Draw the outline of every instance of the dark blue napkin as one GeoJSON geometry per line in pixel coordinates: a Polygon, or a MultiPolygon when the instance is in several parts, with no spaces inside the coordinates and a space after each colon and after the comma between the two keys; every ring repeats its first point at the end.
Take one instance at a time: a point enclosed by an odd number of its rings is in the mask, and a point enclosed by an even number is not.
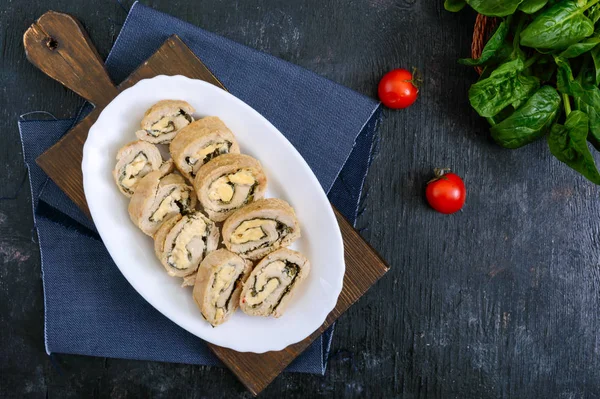
{"type": "MultiPolygon", "coordinates": [[[[45,340],[47,352],[79,354],[97,356],[212,365],[221,364],[201,340],[175,325],[144,301],[122,276],[105,249],[92,223],[44,173],[35,163],[35,159],[55,142],[88,112],[89,108],[70,120],[20,120],[19,124],[25,159],[29,169],[35,221],[39,237],[45,300],[45,340]]],[[[122,81],[173,33],[177,33],[229,90],[265,116],[296,146],[314,171],[333,204],[353,223],[356,219],[362,186],[369,166],[380,107],[377,102],[294,65],[235,43],[137,3],[130,11],[120,34],[106,62],[107,68],[115,83],[122,81]]],[[[312,344],[287,370],[323,374],[333,332],[331,328],[312,344]]]]}

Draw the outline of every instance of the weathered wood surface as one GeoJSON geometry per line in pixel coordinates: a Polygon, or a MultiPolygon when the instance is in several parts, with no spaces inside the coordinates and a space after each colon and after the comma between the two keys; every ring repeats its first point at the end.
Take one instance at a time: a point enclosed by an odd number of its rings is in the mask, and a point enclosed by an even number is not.
{"type": "MultiPolygon", "coordinates": [[[[486,123],[471,112],[466,93],[477,73],[456,63],[457,58],[469,55],[473,13],[445,13],[440,1],[395,0],[294,2],[275,0],[255,2],[155,0],[147,4],[242,43],[303,66],[372,97],[379,77],[392,66],[419,67],[425,79],[419,100],[408,110],[387,113],[380,130],[381,147],[367,180],[366,210],[358,221],[363,235],[393,267],[384,278],[341,318],[333,343],[333,356],[325,377],[288,373],[275,380],[260,397],[380,397],[505,398],[596,397],[600,389],[600,191],[552,158],[543,142],[514,151],[500,149],[488,138],[486,123]],[[423,200],[423,186],[436,166],[451,166],[464,176],[469,191],[464,212],[448,217],[430,211],[423,200]]],[[[251,396],[228,370],[195,366],[56,355],[54,367],[43,350],[43,308],[37,244],[31,240],[32,219],[27,181],[22,188],[24,171],[15,118],[26,111],[45,110],[66,118],[80,103],[79,97],[45,76],[25,60],[21,41],[24,30],[48,8],[63,10],[82,20],[103,58],[108,52],[126,15],[113,1],[91,2],[27,0],[5,4],[0,19],[2,43],[0,113],[3,133],[0,148],[0,197],[0,274],[0,392],[2,397],[140,397],[214,397],[251,396]]]]}

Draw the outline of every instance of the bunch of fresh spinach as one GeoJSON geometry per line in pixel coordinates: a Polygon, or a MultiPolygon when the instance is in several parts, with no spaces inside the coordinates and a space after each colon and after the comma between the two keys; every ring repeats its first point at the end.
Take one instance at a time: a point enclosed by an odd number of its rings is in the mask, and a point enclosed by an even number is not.
{"type": "Polygon", "coordinates": [[[600,152],[600,0],[445,0],[445,8],[450,11],[459,11],[467,4],[480,14],[501,18],[500,23],[486,44],[479,59],[460,59],[463,65],[483,67],[483,71],[479,79],[469,90],[470,103],[475,110],[490,122],[492,138],[499,144],[508,148],[519,148],[546,135],[551,154],[596,184],[600,185],[600,176],[588,143],[600,152]]]}

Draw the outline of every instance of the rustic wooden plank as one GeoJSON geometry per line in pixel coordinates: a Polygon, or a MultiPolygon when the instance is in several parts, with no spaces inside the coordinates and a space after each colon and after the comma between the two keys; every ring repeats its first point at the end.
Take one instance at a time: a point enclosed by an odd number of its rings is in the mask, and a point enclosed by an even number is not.
{"type": "MultiPolygon", "coordinates": [[[[243,353],[209,344],[214,353],[227,365],[247,388],[256,396],[344,312],[374,284],[388,269],[387,265],[360,236],[338,211],[334,209],[344,240],[346,267],[343,290],[339,297],[337,305],[320,328],[304,340],[281,351],[261,354],[243,353]]],[[[81,169],[82,149],[89,129],[100,113],[107,98],[94,92],[103,86],[90,85],[91,89],[84,89],[78,86],[86,84],[85,80],[68,78],[68,67],[76,70],[83,69],[70,63],[91,61],[93,65],[97,63],[97,54],[88,39],[78,41],[89,46],[78,45],[77,49],[80,53],[77,59],[72,59],[65,55],[60,56],[71,60],[68,66],[59,63],[58,68],[48,64],[42,59],[44,53],[39,54],[41,50],[27,49],[36,66],[45,72],[50,71],[49,75],[68,83],[69,87],[91,100],[95,99],[98,104],[94,111],[57,143],[38,158],[37,162],[48,175],[89,216],[84,194],[81,169]]],[[[131,86],[140,80],[162,74],[167,75],[183,75],[192,78],[201,79],[226,89],[177,36],[172,36],[144,63],[113,91],[108,90],[112,95],[131,86]]],[[[51,22],[61,25],[63,31],[58,39],[62,43],[68,37],[81,34],[80,26],[71,22],[72,18],[65,16],[67,22],[59,24],[61,14],[51,12],[51,22]]],[[[39,21],[26,32],[24,40],[25,45],[34,47],[47,46],[48,38],[33,27],[41,25],[39,21]]],[[[95,65],[93,69],[95,75],[106,75],[100,78],[104,84],[112,86],[105,70],[95,65]]],[[[47,19],[43,16],[40,21],[47,19]]]]}
{"type": "Polygon", "coordinates": [[[46,152],[36,159],[36,162],[45,172],[87,216],[91,218],[83,190],[83,177],[81,167],[81,162],[83,155],[83,146],[89,130],[98,117],[101,112],[101,108],[96,108],[59,141],[46,152]],[[75,167],[78,163],[79,167],[75,167]]]}
{"type": "Polygon", "coordinates": [[[106,106],[118,93],[107,72],[100,56],[83,28],[76,19],[66,14],[50,11],[39,18],[25,33],[23,37],[25,52],[28,60],[45,73],[80,95],[97,106],[106,106]]]}

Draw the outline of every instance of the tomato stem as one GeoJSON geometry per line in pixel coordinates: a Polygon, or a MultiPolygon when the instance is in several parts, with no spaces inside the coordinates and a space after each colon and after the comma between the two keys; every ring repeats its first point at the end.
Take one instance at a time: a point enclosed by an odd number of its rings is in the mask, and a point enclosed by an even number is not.
{"type": "Polygon", "coordinates": [[[444,178],[444,175],[451,172],[451,169],[449,168],[434,168],[434,173],[435,177],[427,182],[427,184],[429,184],[433,182],[441,179],[444,178]]]}
{"type": "Polygon", "coordinates": [[[410,82],[414,86],[417,88],[422,84],[423,80],[421,75],[419,71],[416,67],[413,67],[412,75],[412,79],[406,82],[410,82]]]}
{"type": "Polygon", "coordinates": [[[439,178],[443,176],[445,174],[451,172],[451,169],[449,168],[434,168],[434,173],[437,178],[439,178]]]}

